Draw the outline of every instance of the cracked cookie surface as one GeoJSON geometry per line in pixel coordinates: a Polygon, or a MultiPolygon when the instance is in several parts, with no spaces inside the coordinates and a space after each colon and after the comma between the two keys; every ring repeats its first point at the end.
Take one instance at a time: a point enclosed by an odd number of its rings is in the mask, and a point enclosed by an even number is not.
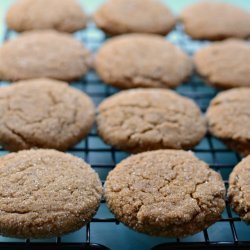
{"type": "Polygon", "coordinates": [[[47,238],[57,236],[77,230],[89,222],[96,212],[99,206],[102,194],[102,186],[99,177],[91,167],[81,159],[68,154],[52,150],[26,150],[10,154],[0,158],[0,235],[22,238],[47,238]]]}
{"type": "Polygon", "coordinates": [[[193,68],[191,59],[179,48],[157,35],[141,34],[128,34],[110,39],[98,52],[96,56],[95,65],[97,72],[103,80],[105,82],[116,87],[123,88],[149,87],[172,88],[176,87],[186,80],[191,73],[193,68]]]}
{"type": "Polygon", "coordinates": [[[115,215],[116,218],[134,230],[156,236],[177,237],[184,236],[196,233],[204,229],[218,220],[225,207],[224,197],[225,193],[225,189],[224,184],[220,175],[208,167],[207,164],[197,159],[191,152],[187,152],[180,150],[156,150],[158,151],[145,152],[129,157],[121,162],[108,175],[105,185],[105,196],[108,206],[115,215]]]}
{"type": "Polygon", "coordinates": [[[131,152],[139,152],[162,148],[187,149],[194,147],[202,139],[206,132],[206,128],[205,121],[197,105],[191,100],[185,97],[181,96],[170,90],[154,89],[133,89],[119,92],[103,101],[98,108],[97,123],[97,128],[100,135],[106,143],[110,144],[120,149],[131,152]]]}
{"type": "Polygon", "coordinates": [[[216,96],[212,101],[207,111],[207,115],[209,131],[215,136],[224,141],[229,147],[243,155],[247,155],[250,154],[250,92],[250,88],[236,88],[230,90],[224,91],[216,96]]]}
{"type": "Polygon", "coordinates": [[[162,3],[158,0],[110,0],[105,3],[98,9],[94,15],[94,20],[98,28],[99,28],[111,35],[118,35],[126,33],[154,33],[158,34],[165,35],[174,27],[176,22],[175,18],[169,9],[162,3]]]}
{"type": "Polygon", "coordinates": [[[202,49],[197,52],[194,58],[194,60],[197,70],[201,76],[203,76],[208,83],[217,87],[222,88],[245,87],[250,87],[250,66],[250,45],[248,42],[234,39],[230,39],[225,41],[213,43],[213,44],[202,49]]]}
{"type": "Polygon", "coordinates": [[[0,49],[0,79],[14,81],[34,78],[45,77],[62,80],[69,81],[79,78],[86,73],[89,68],[90,53],[84,47],[81,43],[68,34],[50,30],[33,31],[25,32],[12,40],[5,42],[0,49]]]}
{"type": "Polygon", "coordinates": [[[250,223],[250,154],[249,156],[242,160],[233,170],[230,176],[229,181],[229,188],[228,193],[229,201],[231,205],[234,209],[240,216],[240,217],[248,223],[250,223]]]}
{"type": "Polygon", "coordinates": [[[182,12],[180,18],[184,25],[185,32],[195,39],[216,40],[220,40],[232,37],[237,38],[248,38],[250,35],[250,14],[245,10],[233,5],[226,3],[221,3],[210,1],[202,1],[189,6],[182,12]]]}
{"type": "Polygon", "coordinates": [[[80,91],[69,86],[64,82],[46,79],[31,80],[21,81],[6,87],[0,88],[0,144],[9,150],[14,151],[35,147],[42,148],[54,148],[60,150],[65,150],[78,142],[85,137],[91,128],[94,121],[95,109],[91,100],[87,95],[80,91]]]}
{"type": "Polygon", "coordinates": [[[42,29],[54,29],[59,31],[68,32],[74,32],[78,30],[83,29],[86,25],[87,19],[77,0],[17,0],[10,8],[7,13],[6,20],[8,27],[18,32],[21,32],[29,30],[42,29]]]}

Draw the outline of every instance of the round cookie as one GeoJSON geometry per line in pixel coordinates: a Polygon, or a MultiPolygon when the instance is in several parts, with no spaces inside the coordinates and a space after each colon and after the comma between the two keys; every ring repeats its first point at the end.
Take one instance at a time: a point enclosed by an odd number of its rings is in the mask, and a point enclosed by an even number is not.
{"type": "Polygon", "coordinates": [[[80,78],[80,77],[86,73],[89,67],[89,63],[90,53],[83,46],[80,42],[74,39],[70,35],[54,31],[30,31],[22,34],[16,38],[5,43],[3,45],[0,49],[0,79],[14,81],[34,78],[45,77],[68,81],[80,78]]]}
{"type": "Polygon", "coordinates": [[[250,13],[236,6],[231,5],[227,3],[221,3],[210,1],[205,1],[203,2],[199,2],[189,6],[183,11],[180,18],[184,25],[184,29],[186,33],[195,39],[220,40],[231,37],[240,38],[246,38],[250,36],[250,13]]]}
{"type": "Polygon", "coordinates": [[[250,223],[250,154],[249,156],[242,160],[233,170],[230,176],[229,181],[229,188],[228,193],[229,201],[231,205],[234,209],[240,216],[240,217],[248,223],[250,223]]]}
{"type": "Polygon", "coordinates": [[[176,21],[175,18],[169,9],[162,3],[158,0],[108,0],[98,9],[94,15],[94,20],[98,28],[111,35],[117,35],[127,33],[152,33],[164,35],[171,31],[174,26],[176,21]]]}
{"type": "Polygon", "coordinates": [[[95,109],[91,99],[84,93],[76,89],[69,87],[67,83],[48,79],[37,79],[33,80],[28,80],[19,82],[10,86],[0,88],[0,144],[9,150],[14,151],[36,147],[43,148],[54,148],[60,150],[65,150],[78,142],[85,137],[91,128],[94,121],[95,109]]]}
{"type": "Polygon", "coordinates": [[[199,160],[190,152],[179,150],[158,150],[156,151],[146,152],[131,156],[121,162],[108,175],[105,185],[105,197],[109,208],[115,215],[117,219],[134,230],[156,236],[173,237],[180,237],[190,235],[199,232],[212,224],[218,220],[225,207],[224,197],[225,193],[225,189],[223,181],[220,175],[209,167],[206,163],[199,160]]]}
{"type": "Polygon", "coordinates": [[[250,88],[236,88],[229,90],[225,91],[217,95],[211,102],[207,112],[207,116],[209,129],[212,134],[225,142],[229,147],[245,156],[250,153],[250,92],[250,88]]]}
{"type": "Polygon", "coordinates": [[[110,39],[97,53],[95,63],[95,68],[103,81],[116,87],[123,88],[148,87],[172,87],[170,88],[176,87],[188,78],[191,73],[193,68],[191,59],[179,48],[157,35],[145,34],[128,34],[110,39]]]}
{"type": "Polygon", "coordinates": [[[81,159],[74,156],[53,150],[27,150],[16,153],[12,153],[0,158],[0,235],[22,238],[47,238],[62,235],[79,229],[90,221],[96,212],[99,206],[102,194],[102,186],[99,177],[91,167],[81,159]]]}
{"type": "Polygon", "coordinates": [[[79,3],[75,0],[17,0],[10,8],[7,13],[6,20],[8,27],[18,32],[41,29],[54,29],[59,31],[68,32],[74,32],[81,29],[85,28],[87,19],[79,3]]]}
{"type": "Polygon", "coordinates": [[[140,152],[149,150],[166,148],[181,149],[188,149],[193,147],[200,142],[206,132],[206,128],[205,121],[197,105],[190,99],[181,96],[170,90],[152,89],[135,89],[123,91],[108,98],[101,103],[98,109],[97,122],[97,126],[98,132],[105,142],[117,148],[131,152],[140,152]]]}
{"type": "Polygon", "coordinates": [[[198,73],[210,84],[216,87],[227,89],[227,88],[240,87],[250,87],[250,44],[245,41],[233,39],[228,40],[214,43],[202,49],[195,54],[194,60],[198,73]]]}

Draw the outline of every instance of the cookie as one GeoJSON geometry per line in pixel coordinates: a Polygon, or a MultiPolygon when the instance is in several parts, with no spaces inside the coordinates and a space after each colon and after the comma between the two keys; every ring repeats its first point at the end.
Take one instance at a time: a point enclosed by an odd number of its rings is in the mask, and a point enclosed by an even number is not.
{"type": "Polygon", "coordinates": [[[212,101],[207,111],[207,115],[209,130],[212,134],[220,139],[232,149],[238,152],[243,155],[250,154],[250,92],[250,88],[236,88],[229,90],[225,91],[217,95],[212,101]]]}
{"type": "Polygon", "coordinates": [[[90,54],[79,41],[75,40],[70,35],[53,31],[32,31],[24,33],[18,37],[3,44],[3,45],[0,49],[0,79],[13,81],[33,78],[46,77],[62,80],[69,81],[79,78],[86,73],[89,67],[89,62],[90,54]]]}
{"type": "Polygon", "coordinates": [[[197,105],[190,99],[181,96],[170,90],[152,89],[134,89],[132,90],[126,90],[112,96],[103,101],[98,108],[97,123],[98,132],[105,142],[117,148],[134,153],[139,152],[157,149],[169,148],[176,149],[188,149],[193,147],[200,142],[206,132],[206,128],[205,121],[197,105]]]}
{"type": "Polygon", "coordinates": [[[222,3],[210,1],[206,1],[204,2],[199,2],[189,6],[183,11],[180,18],[184,25],[184,29],[186,33],[195,39],[220,40],[231,37],[238,38],[246,38],[250,37],[250,13],[236,6],[231,5],[227,3],[222,3]]]}
{"type": "Polygon", "coordinates": [[[81,159],[74,156],[53,150],[26,150],[16,153],[12,153],[0,158],[0,235],[22,238],[47,238],[57,236],[77,230],[89,222],[96,212],[99,206],[102,194],[102,186],[99,177],[91,167],[81,159]]]}
{"type": "Polygon", "coordinates": [[[37,79],[18,82],[9,86],[0,88],[0,144],[9,150],[14,151],[36,147],[41,148],[52,148],[60,150],[65,150],[72,146],[85,137],[91,128],[94,121],[95,109],[91,99],[85,94],[76,89],[69,87],[67,83],[48,79],[37,79]]]}
{"type": "Polygon", "coordinates": [[[229,201],[231,205],[234,209],[240,216],[242,219],[248,223],[250,223],[250,154],[249,156],[242,160],[233,170],[230,176],[229,181],[229,188],[228,193],[229,201]]]}
{"type": "Polygon", "coordinates": [[[81,29],[85,28],[87,19],[79,3],[75,0],[19,0],[10,7],[7,13],[6,20],[8,27],[18,32],[41,29],[53,29],[64,32],[74,32],[81,29]]]}
{"type": "Polygon", "coordinates": [[[225,193],[225,189],[223,181],[220,175],[209,167],[205,162],[199,160],[190,152],[179,150],[158,150],[156,151],[146,152],[131,156],[119,163],[108,175],[105,185],[105,196],[108,206],[118,220],[134,230],[151,235],[169,237],[180,237],[194,234],[206,228],[218,220],[225,207],[224,197],[225,193]]]}
{"type": "Polygon", "coordinates": [[[224,89],[236,87],[250,87],[250,45],[248,42],[234,39],[230,39],[225,41],[213,43],[213,44],[206,47],[197,52],[194,58],[195,65],[198,72],[207,82],[213,86],[224,89]]]}
{"type": "Polygon", "coordinates": [[[164,35],[171,31],[174,26],[176,21],[175,18],[169,9],[162,3],[158,0],[108,0],[98,9],[94,15],[94,20],[98,28],[111,35],[117,35],[127,33],[152,33],[164,35]]]}
{"type": "Polygon", "coordinates": [[[179,48],[157,35],[145,34],[127,34],[109,40],[97,53],[95,61],[95,67],[98,73],[104,82],[119,88],[152,87],[158,87],[162,88],[167,87],[174,88],[181,84],[192,72],[192,63],[190,58],[179,48]]]}

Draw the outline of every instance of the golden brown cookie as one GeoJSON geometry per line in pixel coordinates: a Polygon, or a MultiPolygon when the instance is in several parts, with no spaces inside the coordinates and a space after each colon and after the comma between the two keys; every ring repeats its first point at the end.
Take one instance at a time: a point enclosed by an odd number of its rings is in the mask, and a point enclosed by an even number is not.
{"type": "Polygon", "coordinates": [[[3,80],[12,80],[10,81],[29,79],[33,78],[46,77],[68,81],[80,78],[80,77],[86,73],[89,67],[89,62],[90,54],[79,41],[76,40],[66,33],[62,33],[55,31],[34,31],[26,32],[14,39],[6,42],[0,49],[0,79],[3,80]]]}
{"type": "Polygon", "coordinates": [[[17,0],[10,8],[7,13],[6,20],[8,27],[18,32],[41,29],[54,29],[59,31],[68,32],[74,32],[81,29],[85,28],[87,19],[77,0],[17,0]]]}
{"type": "Polygon", "coordinates": [[[195,65],[198,72],[206,81],[208,83],[216,87],[222,88],[245,87],[250,87],[250,43],[240,40],[232,39],[228,40],[214,43],[204,48],[197,52],[194,58],[195,65]]]}
{"type": "Polygon", "coordinates": [[[175,237],[190,235],[199,232],[214,223],[220,218],[225,206],[224,198],[225,192],[224,184],[220,175],[214,171],[204,162],[196,158],[191,152],[187,152],[180,150],[160,150],[156,151],[146,152],[129,157],[121,162],[108,175],[105,185],[105,195],[108,207],[115,215],[117,219],[134,230],[156,236],[175,237]]]}
{"type": "Polygon", "coordinates": [[[215,136],[219,138],[225,142],[229,147],[244,155],[250,154],[250,88],[237,88],[229,90],[225,91],[217,95],[211,102],[207,112],[207,116],[209,128],[210,132],[215,136]]]}
{"type": "Polygon", "coordinates": [[[180,17],[184,25],[185,32],[195,39],[220,40],[231,37],[240,38],[246,38],[250,36],[250,13],[236,6],[231,5],[227,3],[222,3],[210,1],[202,1],[189,6],[182,12],[181,17],[180,17]]]}
{"type": "Polygon", "coordinates": [[[206,132],[206,128],[205,121],[198,107],[193,101],[188,98],[181,96],[170,90],[152,89],[135,89],[123,91],[108,98],[101,103],[98,109],[97,122],[97,128],[100,135],[106,143],[110,144],[117,148],[131,152],[140,152],[149,150],[166,148],[181,149],[188,149],[193,147],[200,142],[206,132]]]}
{"type": "Polygon", "coordinates": [[[230,176],[229,181],[229,188],[228,193],[229,201],[231,205],[234,209],[240,216],[240,217],[248,223],[250,223],[250,154],[249,156],[242,160],[233,170],[230,176]]]}
{"type": "Polygon", "coordinates": [[[116,87],[123,88],[148,87],[172,87],[170,88],[176,87],[184,81],[191,74],[193,69],[191,60],[183,51],[160,36],[147,34],[129,34],[110,39],[97,53],[95,63],[95,67],[98,73],[103,80],[105,82],[116,87]]]}
{"type": "Polygon", "coordinates": [[[0,235],[22,238],[47,238],[64,234],[77,230],[89,222],[96,212],[99,206],[102,194],[102,186],[99,177],[91,167],[81,159],[74,156],[53,150],[27,150],[16,153],[12,153],[0,158],[0,235]]]}
{"type": "Polygon", "coordinates": [[[38,79],[19,82],[10,86],[0,88],[0,144],[9,150],[14,151],[36,147],[41,148],[54,148],[60,150],[65,150],[74,145],[87,135],[93,124],[95,111],[94,106],[90,98],[85,94],[76,89],[69,87],[67,83],[48,79],[38,79]]]}
{"type": "Polygon", "coordinates": [[[94,15],[94,19],[97,26],[98,27],[103,30],[107,33],[111,35],[117,35],[127,33],[152,33],[164,35],[171,31],[174,26],[176,21],[175,18],[169,9],[162,3],[158,0],[108,0],[98,9],[94,15]]]}

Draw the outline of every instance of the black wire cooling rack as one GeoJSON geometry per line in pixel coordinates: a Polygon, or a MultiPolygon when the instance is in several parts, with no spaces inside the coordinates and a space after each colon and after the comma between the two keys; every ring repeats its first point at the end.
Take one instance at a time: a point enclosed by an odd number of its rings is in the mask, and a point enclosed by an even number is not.
{"type": "MultiPolygon", "coordinates": [[[[244,249],[250,249],[250,226],[247,226],[231,209],[227,201],[227,205],[221,220],[202,232],[190,237],[173,239],[153,237],[134,232],[118,222],[108,210],[104,201],[102,201],[100,208],[96,215],[87,226],[76,232],[62,237],[45,240],[23,240],[0,237],[0,249],[100,249],[151,249],[155,250],[170,249],[227,249],[231,248],[244,249]]],[[[96,128],[93,128],[91,132],[86,139],[68,151],[70,153],[86,160],[98,172],[103,183],[108,173],[114,166],[128,155],[124,152],[115,149],[104,143],[96,133],[96,128]]],[[[221,174],[225,182],[228,187],[228,177],[232,169],[241,159],[239,155],[226,148],[220,141],[208,134],[194,150],[197,157],[207,162],[210,166],[221,174]]],[[[210,101],[217,93],[215,89],[206,85],[195,73],[187,82],[177,88],[179,93],[195,100],[203,112],[205,112],[210,101]]],[[[118,91],[118,90],[104,84],[97,76],[94,71],[90,71],[85,77],[78,81],[72,83],[72,86],[82,90],[88,94],[97,105],[105,98],[118,91]]],[[[74,36],[85,44],[91,51],[95,52],[105,41],[108,38],[99,30],[93,24],[89,24],[86,30],[75,33],[74,36]]],[[[165,38],[178,46],[191,55],[200,48],[209,42],[192,41],[183,31],[180,25],[165,38]]],[[[6,30],[4,40],[7,40],[16,35],[13,31],[6,30]]],[[[0,155],[4,155],[8,152],[1,148],[0,155]]],[[[7,82],[0,82],[0,86],[7,85],[7,82]]]]}

